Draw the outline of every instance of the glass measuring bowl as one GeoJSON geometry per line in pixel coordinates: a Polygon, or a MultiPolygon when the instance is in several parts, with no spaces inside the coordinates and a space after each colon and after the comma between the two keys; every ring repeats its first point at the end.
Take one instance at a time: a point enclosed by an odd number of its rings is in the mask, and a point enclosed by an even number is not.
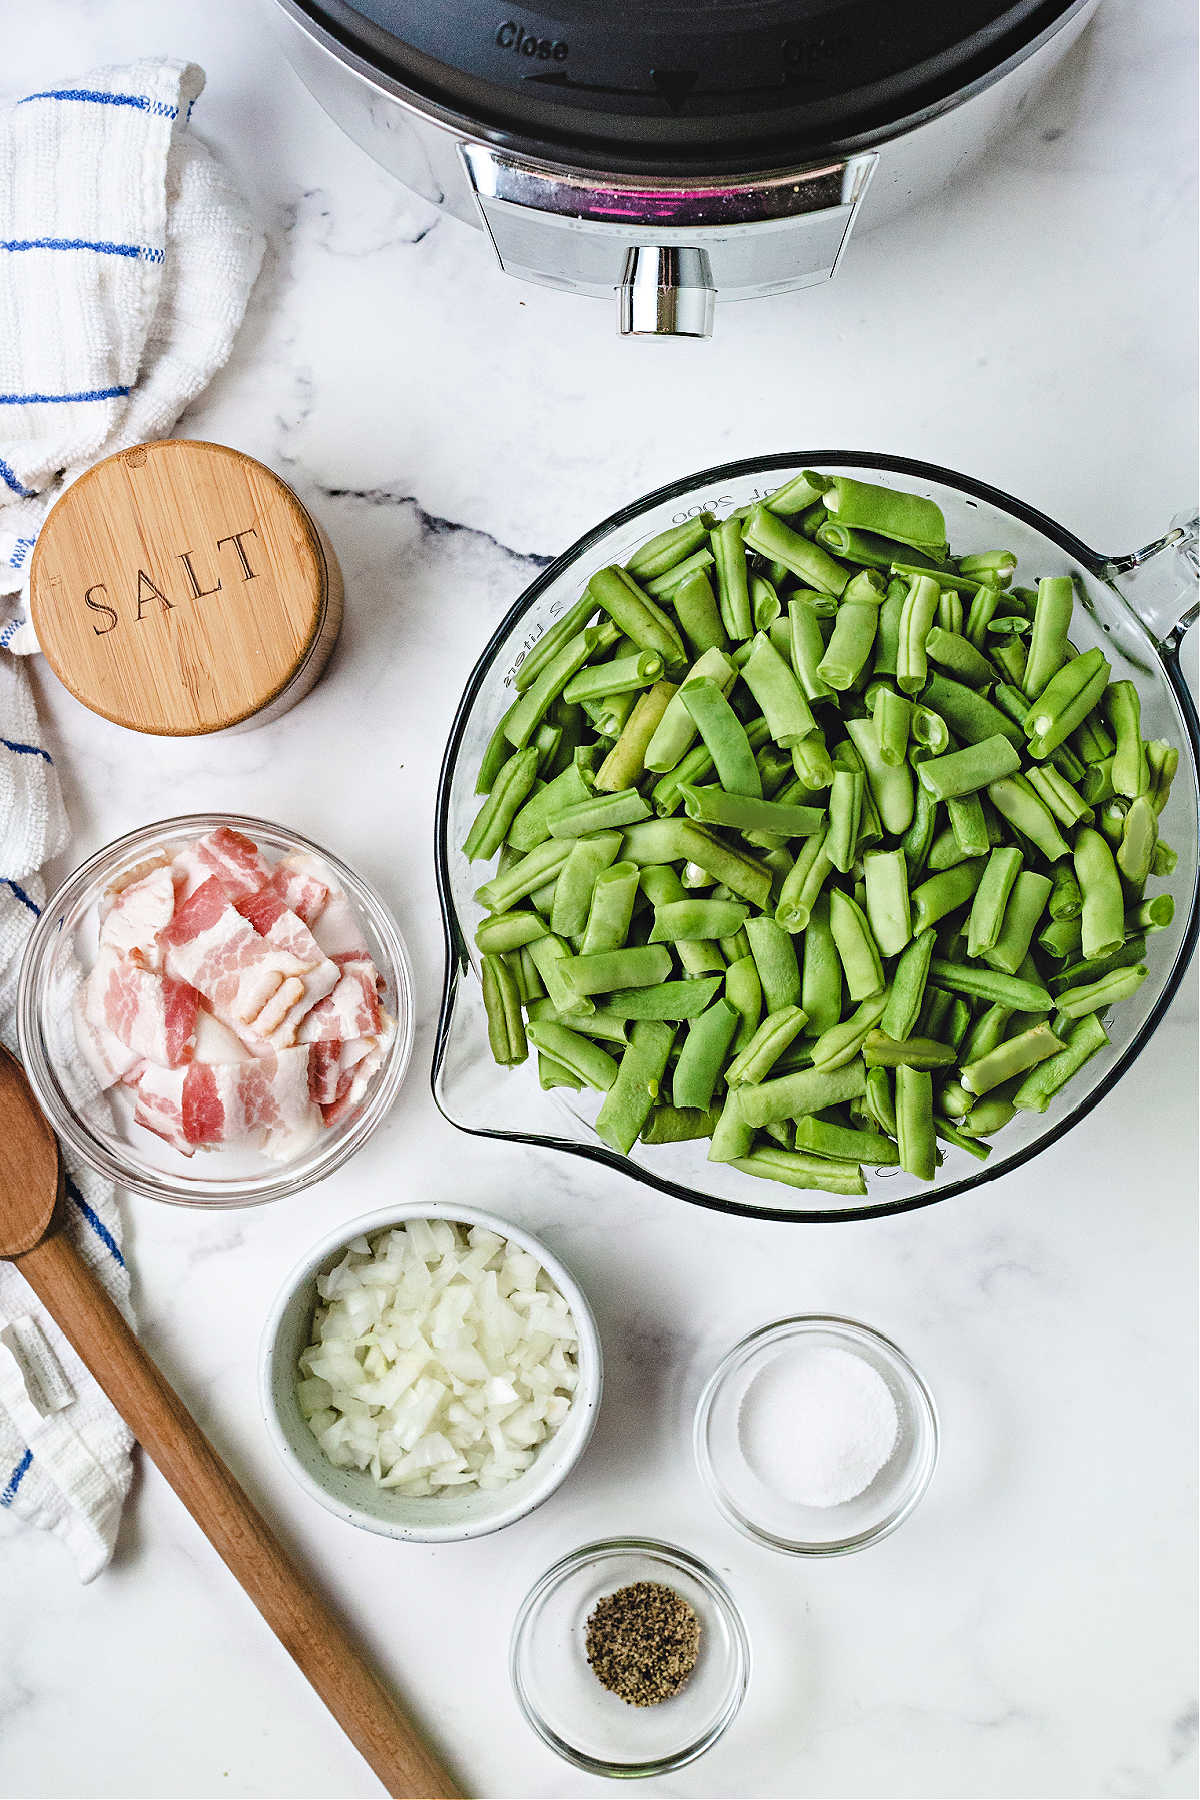
{"type": "Polygon", "coordinates": [[[869,1217],[930,1204],[1015,1170],[1085,1117],[1113,1087],[1160,1023],[1186,969],[1198,934],[1197,849],[1200,751],[1196,710],[1179,667],[1179,642],[1197,614],[1195,524],[1176,527],[1142,550],[1125,556],[1103,556],[1034,508],[970,477],[919,461],[854,452],[822,450],[742,461],[707,470],[658,490],[612,516],[569,548],[527,588],[493,636],[471,675],[452,728],[442,768],[435,822],[437,875],[446,939],[446,972],[432,1074],[434,1098],[448,1121],[473,1134],[541,1144],[604,1163],[692,1203],[749,1216],[818,1221],[869,1217]],[[592,1129],[600,1095],[563,1089],[542,1090],[528,1064],[513,1070],[497,1067],[490,1054],[473,932],[483,913],[471,896],[484,877],[460,850],[480,801],[473,786],[484,748],[513,695],[516,669],[540,636],[578,599],[595,571],[628,560],[640,543],[706,509],[719,516],[768,494],[805,468],[826,469],[924,494],[941,505],[951,543],[964,550],[1011,549],[1018,557],[1021,580],[1062,573],[1075,577],[1079,597],[1071,638],[1080,650],[1102,646],[1117,679],[1131,678],[1140,689],[1143,735],[1168,740],[1180,750],[1179,768],[1160,830],[1179,855],[1176,870],[1150,890],[1174,895],[1175,920],[1147,941],[1148,978],[1132,999],[1113,1009],[1107,1025],[1112,1043],[1087,1064],[1044,1114],[1021,1113],[994,1138],[986,1165],[947,1145],[935,1182],[924,1183],[896,1169],[866,1170],[867,1196],[845,1198],[779,1187],[706,1160],[707,1141],[635,1148],[627,1157],[608,1149],[592,1129]]]}

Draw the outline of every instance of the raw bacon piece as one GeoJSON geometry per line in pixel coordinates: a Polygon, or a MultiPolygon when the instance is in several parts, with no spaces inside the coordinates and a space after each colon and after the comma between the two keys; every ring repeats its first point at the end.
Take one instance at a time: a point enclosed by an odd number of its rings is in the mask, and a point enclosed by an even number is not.
{"type": "Polygon", "coordinates": [[[301,1024],[297,1035],[300,1042],[316,1042],[326,1038],[351,1039],[376,1035],[380,1028],[381,1014],[375,966],[368,955],[337,957],[342,974],[332,992],[311,1011],[301,1024]]]}
{"type": "Polygon", "coordinates": [[[122,888],[113,897],[100,925],[99,939],[101,946],[131,956],[146,969],[158,971],[162,966],[162,949],[158,937],[171,920],[175,907],[176,895],[170,866],[164,863],[122,888]]]}
{"type": "Polygon", "coordinates": [[[261,1135],[267,1148],[272,1140],[296,1145],[321,1128],[320,1114],[308,1095],[308,1052],[294,1048],[270,1055],[229,1063],[192,1063],[185,1069],[171,1070],[150,1064],[139,1081],[136,1120],[189,1156],[195,1147],[240,1143],[261,1135]]]}
{"type": "Polygon", "coordinates": [[[304,853],[296,853],[282,858],[276,866],[271,883],[289,909],[311,927],[329,898],[331,889],[322,866],[304,853]]]}
{"type": "Polygon", "coordinates": [[[212,871],[208,864],[200,857],[194,846],[188,846],[176,854],[170,863],[175,890],[177,907],[189,898],[202,885],[212,877],[212,871]]]}
{"type": "Polygon", "coordinates": [[[180,906],[163,934],[167,971],[199,989],[217,1016],[254,1048],[254,1038],[265,1036],[256,1029],[259,1016],[287,978],[305,975],[307,966],[292,954],[269,943],[232,906],[219,879],[212,876],[180,906]]]}
{"type": "Polygon", "coordinates": [[[143,1060],[104,1025],[94,1025],[87,1017],[84,989],[82,985],[75,993],[72,1004],[76,1038],[82,1056],[103,1090],[125,1079],[131,1070],[139,1066],[143,1060]]]}
{"type": "Polygon", "coordinates": [[[252,1053],[232,1031],[211,1013],[201,1006],[198,1012],[193,1054],[193,1061],[207,1063],[237,1062],[250,1059],[252,1053]]]}
{"type": "Polygon", "coordinates": [[[383,1013],[380,1033],[369,1053],[359,1061],[352,1073],[350,1084],[332,1105],[322,1106],[320,1110],[326,1127],[333,1126],[354,1115],[361,1105],[374,1077],[382,1066],[395,1034],[396,1026],[390,1015],[383,1013]]]}
{"type": "Polygon", "coordinates": [[[193,986],[168,974],[156,974],[107,946],[102,946],[85,988],[85,1014],[92,1027],[105,1027],[136,1055],[173,1068],[191,1058],[199,996],[193,986]]]}
{"type": "Polygon", "coordinates": [[[169,1069],[154,1065],[146,1065],[138,1082],[135,1123],[154,1133],[184,1156],[192,1156],[194,1147],[185,1136],[183,1118],[183,1089],[188,1069],[169,1069]]]}
{"type": "Polygon", "coordinates": [[[376,1041],[374,1037],[365,1037],[346,1042],[334,1039],[326,1039],[313,1042],[310,1048],[310,1094],[319,1105],[330,1105],[348,1090],[355,1068],[373,1050],[376,1041]]]}
{"type": "Polygon", "coordinates": [[[140,882],[157,869],[169,867],[171,860],[166,851],[161,850],[152,852],[136,864],[114,876],[105,889],[98,905],[99,919],[103,922],[125,889],[140,882]]]}
{"type": "Polygon", "coordinates": [[[345,955],[367,956],[369,952],[352,903],[341,889],[333,888],[326,903],[312,927],[314,936],[325,953],[336,960],[345,955]]]}
{"type": "Polygon", "coordinates": [[[305,922],[285,905],[278,891],[271,885],[236,903],[237,909],[267,941],[290,953],[308,968],[298,989],[292,988],[285,1000],[280,993],[273,997],[269,1008],[270,1028],[261,1015],[256,1030],[278,1048],[294,1042],[299,1025],[307,1013],[333,990],[340,978],[340,971],[336,963],[325,956],[305,922]]]}
{"type": "Polygon", "coordinates": [[[237,1067],[238,1097],[245,1131],[264,1129],[270,1132],[294,1132],[310,1126],[315,1109],[310,1099],[308,1085],[308,1051],[300,1047],[293,1047],[237,1067]]]}
{"type": "Polygon", "coordinates": [[[227,826],[220,826],[202,837],[194,847],[196,854],[218,878],[231,898],[235,900],[253,894],[270,882],[275,871],[249,837],[227,826]]]}

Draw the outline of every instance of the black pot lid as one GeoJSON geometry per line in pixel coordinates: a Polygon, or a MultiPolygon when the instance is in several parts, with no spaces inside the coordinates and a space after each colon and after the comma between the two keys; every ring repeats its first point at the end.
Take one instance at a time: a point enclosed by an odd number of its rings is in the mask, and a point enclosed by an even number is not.
{"type": "Polygon", "coordinates": [[[508,11],[504,0],[293,0],[300,10],[368,64],[436,106],[469,119],[485,134],[566,161],[651,170],[764,167],[830,150],[863,146],[947,105],[1024,57],[1084,3],[1074,0],[746,0],[556,0],[508,11]]]}

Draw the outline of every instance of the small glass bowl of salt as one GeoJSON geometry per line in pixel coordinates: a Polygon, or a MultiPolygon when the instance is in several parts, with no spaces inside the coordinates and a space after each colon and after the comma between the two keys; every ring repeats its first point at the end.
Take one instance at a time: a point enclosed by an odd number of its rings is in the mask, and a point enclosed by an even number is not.
{"type": "Polygon", "coordinates": [[[933,1399],[913,1365],[890,1340],[864,1325],[836,1316],[806,1315],[785,1319],[757,1329],[729,1350],[706,1385],[695,1414],[694,1449],[701,1476],[721,1511],[740,1531],[771,1548],[794,1555],[832,1556],[860,1549],[891,1533],[912,1511],[928,1486],[938,1456],[938,1424],[933,1399]]]}

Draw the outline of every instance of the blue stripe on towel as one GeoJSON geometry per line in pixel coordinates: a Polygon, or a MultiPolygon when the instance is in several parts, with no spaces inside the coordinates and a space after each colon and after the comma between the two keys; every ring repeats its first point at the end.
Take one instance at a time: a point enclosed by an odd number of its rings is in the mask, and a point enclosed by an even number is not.
{"type": "Polygon", "coordinates": [[[11,752],[18,755],[30,755],[42,758],[47,764],[52,764],[52,758],[48,752],[39,746],[26,744],[0,737],[0,743],[11,752]]]}
{"type": "Polygon", "coordinates": [[[27,1448],[22,1457],[13,1469],[5,1486],[0,1493],[0,1507],[9,1507],[15,1498],[22,1481],[33,1461],[32,1451],[27,1448]]]}
{"type": "Polygon", "coordinates": [[[0,405],[50,404],[94,401],[127,396],[131,390],[128,386],[116,386],[108,388],[59,394],[31,393],[0,394],[0,405]]]}
{"type": "Polygon", "coordinates": [[[11,491],[21,498],[33,498],[33,491],[24,487],[6,462],[0,457],[0,478],[11,491]]]}
{"type": "Polygon", "coordinates": [[[65,1189],[68,1196],[79,1210],[100,1241],[107,1249],[119,1266],[125,1267],[125,1261],[121,1251],[114,1238],[96,1212],[87,1202],[71,1177],[67,1176],[65,1180],[65,1189]]]}
{"type": "Polygon", "coordinates": [[[18,900],[24,904],[36,917],[40,917],[41,910],[20,885],[11,878],[0,878],[0,882],[9,888],[18,900]]]}
{"type": "Polygon", "coordinates": [[[26,622],[22,616],[16,614],[0,631],[0,649],[6,649],[19,630],[23,628],[26,622]]]}
{"type": "Polygon", "coordinates": [[[129,107],[149,113],[153,116],[172,119],[178,116],[178,107],[141,95],[75,88],[41,91],[24,97],[17,103],[21,105],[40,100],[54,100],[90,103],[129,107]]]}
{"type": "Polygon", "coordinates": [[[164,261],[164,250],[150,246],[95,240],[44,237],[32,239],[0,240],[0,251],[19,252],[42,249],[67,250],[80,250],[156,263],[164,261]]]}
{"type": "Polygon", "coordinates": [[[14,547],[9,560],[10,569],[18,570],[22,567],[27,553],[36,544],[36,538],[28,537],[22,537],[15,540],[14,547]]]}

